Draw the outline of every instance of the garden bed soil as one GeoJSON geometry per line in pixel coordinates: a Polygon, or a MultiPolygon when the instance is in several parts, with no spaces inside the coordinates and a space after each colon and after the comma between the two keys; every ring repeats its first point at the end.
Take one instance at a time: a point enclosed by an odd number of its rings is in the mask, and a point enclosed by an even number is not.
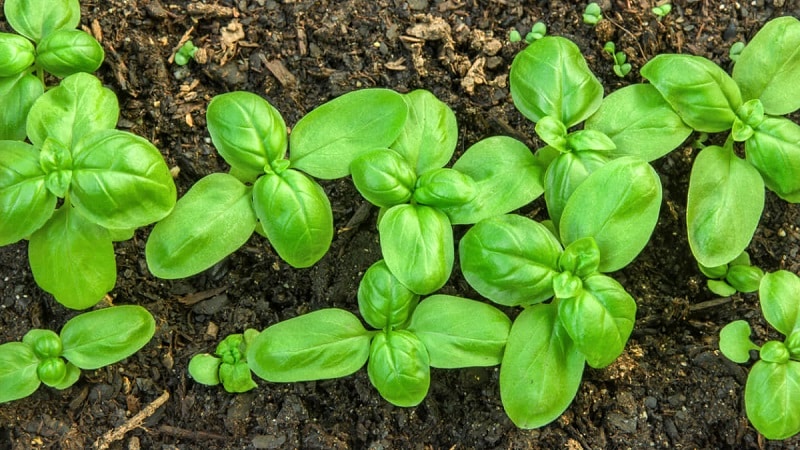
{"type": "MultiPolygon", "coordinates": [[[[116,365],[84,373],[79,383],[64,391],[42,388],[29,398],[0,406],[0,449],[56,448],[173,449],[225,448],[392,449],[600,449],[683,448],[790,449],[800,445],[799,438],[774,443],[761,438],[745,418],[742,395],[748,367],[728,362],[718,351],[718,330],[736,318],[750,321],[759,340],[775,337],[761,318],[755,294],[718,298],[708,291],[688,248],[684,222],[689,171],[696,152],[689,142],[654,163],[665,189],[661,217],[651,242],[633,264],[614,275],[638,301],[637,323],[623,356],[602,371],[587,368],[575,401],[556,422],[537,430],[518,430],[505,415],[499,398],[498,369],[433,370],[430,394],[418,408],[395,408],[380,397],[363,370],[343,379],[291,384],[258,383],[258,389],[238,396],[197,384],[187,374],[187,362],[195,353],[212,351],[223,336],[269,325],[321,308],[340,307],[357,313],[356,290],[362,273],[380,257],[375,210],[363,200],[348,179],[322,182],[333,204],[336,232],[330,252],[313,268],[297,270],[281,261],[263,238],[256,236],[228,259],[198,276],[172,282],[150,276],[143,253],[149,229],[139,230],[131,241],[117,243],[118,282],[103,304],[139,304],[150,310],[157,320],[156,336],[143,350],[116,365]]],[[[205,125],[205,107],[215,94],[242,89],[264,95],[284,116],[289,126],[321,103],[358,88],[385,87],[402,92],[428,88],[455,111],[460,127],[457,155],[481,138],[502,134],[517,137],[534,149],[540,146],[531,124],[514,109],[508,90],[508,70],[513,57],[525,44],[506,41],[512,27],[525,34],[536,20],[546,23],[549,33],[574,39],[608,92],[641,80],[637,69],[659,52],[680,52],[706,56],[729,70],[729,44],[750,38],[769,19],[783,15],[800,16],[800,2],[793,0],[718,1],[676,0],[669,16],[656,21],[650,0],[601,1],[607,21],[594,28],[581,22],[582,2],[498,0],[288,0],[192,1],[170,0],[82,0],[82,26],[102,42],[107,58],[97,75],[118,94],[122,111],[118,127],[151,139],[178,173],[176,181],[180,195],[205,174],[228,169],[211,145],[205,125]],[[602,47],[610,39],[627,54],[634,69],[625,79],[616,77],[602,47]],[[180,68],[170,60],[184,38],[201,48],[199,61],[180,68]]],[[[58,329],[73,315],[36,286],[28,267],[26,242],[0,249],[0,342],[19,340],[30,327],[58,329]]],[[[768,193],[765,213],[749,250],[755,263],[766,270],[800,271],[800,209],[768,193]]],[[[443,293],[479,299],[456,270],[443,293]]],[[[538,201],[518,212],[544,220],[543,203],[538,201]]]]}

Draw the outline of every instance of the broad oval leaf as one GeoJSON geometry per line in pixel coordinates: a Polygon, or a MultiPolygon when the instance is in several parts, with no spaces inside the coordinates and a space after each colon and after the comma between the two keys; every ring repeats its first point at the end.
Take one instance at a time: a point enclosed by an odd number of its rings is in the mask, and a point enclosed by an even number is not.
{"type": "Polygon", "coordinates": [[[449,279],[454,261],[454,244],[452,227],[446,215],[437,209],[428,206],[406,204],[395,206],[386,211],[379,224],[380,243],[385,262],[393,274],[410,290],[420,295],[425,295],[440,289],[449,279]]]}
{"type": "Polygon", "coordinates": [[[472,178],[477,186],[476,196],[470,201],[462,205],[441,208],[448,216],[453,224],[473,224],[490,217],[502,215],[522,207],[539,197],[544,191],[541,181],[544,172],[536,162],[534,157],[526,145],[515,139],[505,136],[496,136],[481,140],[468,148],[454,164],[452,168],[472,178]]]}
{"type": "Polygon", "coordinates": [[[30,110],[34,102],[44,93],[44,85],[35,75],[23,72],[15,76],[6,78],[0,78],[0,98],[4,99],[4,104],[0,111],[0,140],[16,140],[23,141],[26,137],[26,121],[30,110]]]}
{"type": "Polygon", "coordinates": [[[720,266],[729,262],[741,254],[749,244],[760,219],[764,204],[764,183],[758,171],[750,164],[736,156],[732,150],[717,146],[709,146],[701,151],[695,159],[691,173],[688,193],[686,217],[689,243],[693,254],[699,263],[708,267],[720,266]]]}
{"type": "Polygon", "coordinates": [[[80,21],[80,7],[79,0],[6,0],[4,6],[4,16],[14,30],[36,42],[40,41],[53,32],[62,29],[73,29],[77,27],[80,21]]]}
{"type": "Polygon", "coordinates": [[[635,84],[620,89],[605,97],[599,109],[585,121],[585,129],[601,131],[616,144],[616,149],[610,150],[607,155],[612,158],[623,156],[637,156],[646,161],[652,161],[665,155],[682,144],[693,130],[684,123],[653,85],[645,84],[635,84]]]}
{"type": "Polygon", "coordinates": [[[426,347],[414,334],[404,330],[397,330],[377,334],[372,341],[367,369],[369,378],[384,399],[397,406],[410,407],[415,406],[422,402],[427,394],[430,384],[430,366],[428,353],[426,347]]]}
{"type": "Polygon", "coordinates": [[[92,73],[99,68],[105,57],[104,50],[98,41],[91,35],[81,30],[58,30],[45,37],[36,48],[37,53],[36,62],[46,71],[58,77],[65,77],[78,72],[92,73]]]}
{"type": "Polygon", "coordinates": [[[636,303],[632,296],[615,280],[605,275],[596,274],[583,279],[583,290],[578,296],[561,300],[558,305],[558,315],[562,325],[569,335],[577,348],[585,357],[588,364],[594,368],[602,368],[608,366],[622,353],[634,326],[636,311],[636,303]]]}
{"type": "Polygon", "coordinates": [[[448,105],[438,99],[430,92],[426,90],[415,90],[402,96],[408,107],[408,115],[404,125],[396,141],[390,147],[400,154],[410,163],[416,174],[420,175],[430,170],[440,168],[447,164],[452,157],[458,140],[458,127],[455,115],[448,105]]]}
{"type": "Polygon", "coordinates": [[[113,129],[116,125],[119,113],[117,97],[111,90],[103,87],[99,79],[91,75],[80,72],[64,78],[58,86],[48,91],[37,99],[29,112],[26,130],[29,138],[34,145],[41,147],[49,136],[72,150],[84,136],[99,130],[113,129]]]}
{"type": "Polygon", "coordinates": [[[321,186],[307,175],[289,168],[279,174],[268,173],[258,179],[253,188],[253,205],[255,212],[268,239],[280,257],[294,267],[303,268],[311,266],[322,258],[330,247],[333,236],[333,216],[328,198],[321,186]]]}
{"type": "Polygon", "coordinates": [[[800,362],[791,360],[784,364],[759,361],[754,364],[749,373],[745,388],[745,407],[748,418],[758,431],[768,439],[778,440],[788,438],[800,432],[800,409],[796,408],[800,400],[800,362]]]}
{"type": "Polygon", "coordinates": [[[719,343],[720,350],[724,356],[734,362],[742,364],[750,361],[750,351],[760,349],[750,339],[751,329],[748,323],[743,320],[738,320],[727,324],[720,330],[719,343]]]}
{"type": "Polygon", "coordinates": [[[31,269],[36,283],[44,290],[52,294],[59,303],[71,309],[86,309],[96,304],[114,287],[116,280],[116,265],[113,245],[107,230],[89,221],[68,204],[56,211],[47,223],[31,235],[28,250],[31,269]]]}
{"type": "Polygon", "coordinates": [[[414,168],[398,153],[390,149],[377,149],[363,154],[354,160],[351,166],[352,181],[359,192],[369,202],[382,208],[387,208],[399,204],[408,202],[412,197],[417,178],[414,168]]]}
{"type": "Polygon", "coordinates": [[[11,342],[0,345],[0,403],[8,402],[26,397],[34,393],[41,384],[37,374],[38,359],[30,346],[21,342],[11,342]]]}
{"type": "Polygon", "coordinates": [[[422,301],[414,311],[408,330],[419,338],[428,350],[431,367],[442,368],[455,368],[498,365],[501,361],[511,326],[511,320],[500,310],[488,304],[468,299],[446,295],[433,295],[422,301]]]}
{"type": "Polygon", "coordinates": [[[218,357],[207,353],[205,354],[196,354],[190,359],[187,370],[192,379],[199,383],[210,386],[215,386],[221,383],[219,373],[222,360],[218,357]]]}
{"type": "Polygon", "coordinates": [[[0,141],[0,218],[0,246],[11,244],[25,238],[45,224],[52,215],[55,209],[57,198],[46,188],[45,175],[40,166],[36,149],[29,144],[16,141],[0,141]]]}
{"type": "Polygon", "coordinates": [[[96,310],[78,315],[69,320],[62,329],[60,334],[64,350],[62,356],[77,367],[86,370],[97,369],[120,361],[137,352],[149,342],[155,333],[155,321],[152,315],[143,307],[136,305],[122,305],[96,310]]]}
{"type": "Polygon", "coordinates": [[[758,99],[763,103],[766,114],[777,115],[785,115],[800,108],[800,85],[796,82],[800,74],[800,22],[796,17],[786,16],[772,19],[764,25],[741,52],[734,66],[732,76],[741,89],[744,100],[758,99]]]}
{"type": "Polygon", "coordinates": [[[516,215],[505,215],[483,220],[471,228],[460,241],[459,248],[461,270],[466,280],[478,293],[498,304],[509,306],[536,304],[553,297],[552,279],[558,272],[558,261],[562,248],[556,237],[543,225],[528,218],[516,215]]]}
{"type": "Polygon", "coordinates": [[[252,190],[230,174],[215,173],[201,179],[177,202],[173,211],[165,218],[156,224],[148,238],[145,251],[149,270],[157,277],[170,279],[183,278],[202,272],[220,261],[243,245],[254,232],[257,220],[252,203],[252,190]]]}
{"type": "Polygon", "coordinates": [[[233,167],[254,176],[265,172],[265,168],[275,161],[285,157],[288,139],[286,125],[279,111],[259,95],[250,92],[238,91],[218,95],[213,98],[206,109],[207,125],[213,144],[222,157],[233,167]]]}
{"type": "Polygon", "coordinates": [[[0,32],[0,77],[14,77],[26,70],[33,64],[35,57],[35,49],[31,41],[17,34],[0,32]]]}
{"type": "Polygon", "coordinates": [[[295,125],[289,138],[292,167],[305,172],[316,178],[331,179],[343,177],[349,174],[352,161],[365,151],[389,147],[399,135],[406,121],[408,109],[402,95],[387,89],[372,88],[354,91],[327,102],[307,114],[295,125]]]}
{"type": "Polygon", "coordinates": [[[575,190],[565,206],[560,223],[560,231],[562,242],[566,245],[585,237],[593,237],[597,243],[601,256],[599,272],[613,272],[629,264],[642,250],[648,242],[657,222],[662,198],[662,190],[658,175],[649,164],[636,157],[623,157],[612,160],[589,175],[575,190]]]}
{"type": "Polygon", "coordinates": [[[391,329],[402,325],[407,322],[418,303],[419,296],[403,285],[390,271],[384,260],[380,260],[367,269],[359,284],[357,295],[360,314],[368,324],[377,329],[391,329]]]}
{"type": "Polygon", "coordinates": [[[565,152],[554,159],[547,168],[544,179],[544,196],[549,216],[557,228],[567,202],[577,187],[593,172],[606,164],[610,160],[603,152],[591,151],[565,152]]]}
{"type": "Polygon", "coordinates": [[[500,390],[503,406],[507,414],[514,424],[520,428],[529,429],[541,427],[557,419],[569,406],[577,393],[583,373],[584,357],[576,348],[558,319],[557,305],[551,304],[538,304],[524,310],[516,319],[512,325],[503,359],[500,368],[500,390]]]}
{"type": "Polygon", "coordinates": [[[137,228],[160,220],[170,213],[176,202],[176,188],[167,165],[158,149],[146,139],[130,133],[112,129],[100,131],[88,135],[77,144],[73,150],[72,180],[70,188],[71,198],[77,210],[94,222],[106,228],[115,229],[137,228]]]}
{"type": "Polygon", "coordinates": [[[751,138],[746,141],[745,145],[747,161],[755,167],[761,175],[767,188],[774,192],[783,199],[793,203],[800,203],[800,126],[789,120],[782,118],[771,118],[767,117],[755,130],[751,138]]]}
{"type": "Polygon", "coordinates": [[[685,123],[695,130],[705,132],[721,132],[731,128],[736,117],[736,112],[742,103],[741,93],[736,83],[724,70],[711,61],[703,57],[683,54],[661,54],[647,62],[641,69],[640,74],[652,83],[685,123]]]}
{"type": "Polygon", "coordinates": [[[535,123],[545,116],[552,116],[558,119],[569,128],[583,121],[596,111],[602,102],[603,88],[601,84],[589,68],[579,48],[571,41],[563,37],[547,36],[530,44],[515,57],[512,63],[509,77],[511,93],[515,106],[526,117],[535,123]]]}
{"type": "Polygon", "coordinates": [[[413,197],[417,203],[440,208],[462,205],[472,200],[477,194],[477,183],[468,175],[464,174],[457,170],[448,168],[439,168],[430,170],[419,177],[413,197]]]}
{"type": "Polygon", "coordinates": [[[781,270],[764,275],[759,288],[759,296],[762,312],[767,322],[784,335],[789,336],[795,331],[800,329],[800,286],[800,278],[793,273],[785,270],[781,270]]]}
{"type": "Polygon", "coordinates": [[[256,375],[270,382],[294,382],[327,379],[347,376],[359,370],[369,358],[371,333],[365,330],[358,318],[350,312],[338,309],[323,309],[280,322],[263,330],[248,347],[246,358],[251,369],[256,375]]]}

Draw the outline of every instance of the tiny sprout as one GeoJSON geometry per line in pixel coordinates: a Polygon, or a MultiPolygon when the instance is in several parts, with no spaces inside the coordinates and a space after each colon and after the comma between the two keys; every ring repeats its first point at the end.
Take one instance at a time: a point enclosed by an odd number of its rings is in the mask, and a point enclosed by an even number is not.
{"type": "Polygon", "coordinates": [[[631,65],[627,61],[627,55],[623,52],[617,52],[614,42],[608,41],[604,46],[604,51],[611,55],[614,61],[613,71],[618,77],[623,78],[631,71],[631,65]]]}
{"type": "Polygon", "coordinates": [[[184,43],[175,55],[174,60],[176,64],[182,66],[188,64],[189,60],[193,58],[198,49],[199,48],[195,47],[191,40],[184,43]]]}
{"type": "Polygon", "coordinates": [[[512,29],[509,33],[509,41],[513,43],[520,42],[522,39],[521,35],[519,31],[515,29],[512,29]]]}
{"type": "Polygon", "coordinates": [[[672,5],[669,3],[665,3],[665,4],[652,8],[652,12],[660,19],[664,17],[670,13],[672,9],[672,5]]]}
{"type": "Polygon", "coordinates": [[[525,39],[527,43],[531,43],[544,37],[547,33],[547,28],[544,22],[536,22],[533,26],[530,32],[526,35],[525,39]]]}
{"type": "Polygon", "coordinates": [[[582,17],[585,24],[592,25],[596,25],[602,18],[602,14],[600,6],[595,2],[590,2],[586,7],[582,17]]]}
{"type": "Polygon", "coordinates": [[[745,43],[740,41],[739,42],[735,42],[731,47],[729,51],[729,57],[731,61],[736,62],[737,61],[739,56],[745,47],[745,43]]]}

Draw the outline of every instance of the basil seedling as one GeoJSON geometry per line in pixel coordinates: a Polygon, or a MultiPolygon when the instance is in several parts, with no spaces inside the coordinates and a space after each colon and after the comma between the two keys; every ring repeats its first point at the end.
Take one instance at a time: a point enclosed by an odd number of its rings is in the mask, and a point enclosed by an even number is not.
{"type": "Polygon", "coordinates": [[[330,203],[322,187],[312,177],[327,179],[339,178],[349,174],[351,162],[364,152],[388,146],[398,137],[406,120],[408,107],[399,93],[383,89],[366,89],[346,94],[313,110],[298,122],[289,137],[283,118],[275,108],[258,95],[245,92],[233,92],[216,96],[208,106],[207,123],[213,144],[231,168],[231,173],[215,173],[202,178],[179,200],[173,213],[154,227],[146,246],[147,263],[153,274],[162,278],[181,278],[196,274],[212,266],[242,246],[255,231],[265,236],[281,258],[294,267],[307,267],[318,261],[329,249],[333,235],[333,218],[330,203]]]}
{"type": "Polygon", "coordinates": [[[769,439],[785,439],[800,433],[800,411],[796,408],[800,398],[800,302],[798,298],[800,291],[800,279],[793,273],[783,270],[764,275],[758,290],[762,312],[768,323],[786,337],[784,341],[768,341],[760,347],[750,340],[751,329],[747,322],[740,320],[728,324],[720,332],[720,349],[727,358],[738,363],[748,363],[751,350],[759,350],[759,359],[751,368],[746,382],[744,398],[747,417],[759,432],[769,439]]]}
{"type": "Polygon", "coordinates": [[[91,74],[77,73],[68,77],[36,100],[29,114],[26,131],[31,144],[18,141],[0,141],[0,240],[1,246],[29,238],[28,255],[35,282],[68,308],[85,309],[101,300],[116,283],[116,268],[113,241],[130,239],[134,230],[164,218],[175,205],[176,189],[169,170],[159,150],[144,138],[115,129],[119,111],[117,97],[91,74]]]}
{"type": "Polygon", "coordinates": [[[79,379],[81,369],[94,370],[117,362],[137,352],[150,341],[155,331],[155,320],[147,310],[139,306],[128,305],[111,307],[81,314],[70,319],[63,327],[60,334],[44,329],[31,329],[23,338],[22,342],[11,342],[0,345],[0,404],[26,397],[34,393],[42,383],[60,390],[69,388],[79,379]]]}
{"type": "Polygon", "coordinates": [[[252,378],[250,369],[246,360],[247,349],[258,334],[258,330],[248,329],[242,334],[233,334],[228,336],[219,343],[214,354],[200,354],[193,356],[189,363],[188,370],[191,377],[201,384],[213,386],[221,383],[227,392],[236,393],[247,392],[257,386],[252,378]]]}
{"type": "Polygon", "coordinates": [[[26,118],[33,103],[44,91],[45,72],[62,78],[78,72],[92,72],[98,69],[104,58],[103,48],[90,34],[76,29],[80,19],[80,6],[78,0],[7,0],[4,4],[5,17],[12,29],[20,34],[0,33],[0,98],[6,106],[0,110],[0,140],[24,140],[26,136],[26,118]]]}
{"type": "Polygon", "coordinates": [[[744,252],[728,264],[709,268],[698,264],[699,268],[704,275],[709,278],[707,285],[709,289],[716,294],[725,297],[733,295],[737,292],[750,293],[757,291],[764,273],[761,269],[755,266],[751,265],[748,253],[744,252]]]}

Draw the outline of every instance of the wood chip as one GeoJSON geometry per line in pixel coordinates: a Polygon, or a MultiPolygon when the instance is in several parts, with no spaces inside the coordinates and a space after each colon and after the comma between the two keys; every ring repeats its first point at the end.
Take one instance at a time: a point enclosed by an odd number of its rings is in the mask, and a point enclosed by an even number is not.
{"type": "Polygon", "coordinates": [[[228,289],[228,286],[222,286],[222,287],[199,292],[191,293],[177,299],[179,303],[190,306],[200,302],[201,301],[211,298],[222,293],[228,289]]]}
{"type": "Polygon", "coordinates": [[[284,65],[280,60],[266,60],[266,57],[262,53],[259,56],[266,67],[285,89],[295,89],[297,86],[297,79],[284,65]]]}

